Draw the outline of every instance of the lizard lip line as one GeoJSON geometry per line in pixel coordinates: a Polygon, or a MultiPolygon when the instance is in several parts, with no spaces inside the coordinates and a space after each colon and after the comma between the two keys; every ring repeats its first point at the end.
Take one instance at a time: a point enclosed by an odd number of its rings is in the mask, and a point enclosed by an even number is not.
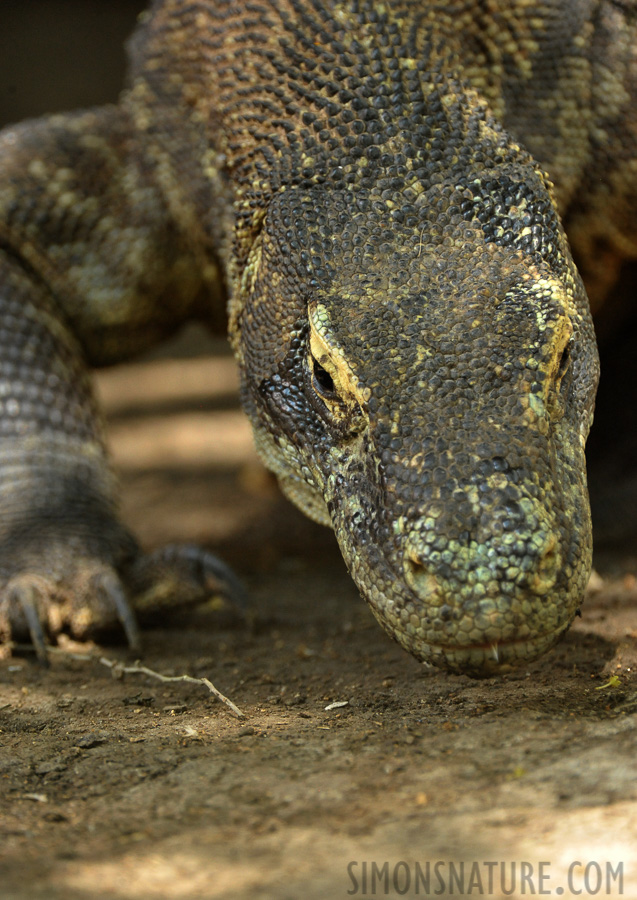
{"type": "Polygon", "coordinates": [[[492,653],[495,647],[498,651],[503,648],[518,646],[525,644],[533,645],[540,644],[549,639],[556,639],[570,627],[566,625],[553,631],[542,633],[533,637],[496,641],[489,641],[464,644],[458,643],[440,643],[426,642],[426,646],[437,649],[451,652],[481,650],[492,653]]]}

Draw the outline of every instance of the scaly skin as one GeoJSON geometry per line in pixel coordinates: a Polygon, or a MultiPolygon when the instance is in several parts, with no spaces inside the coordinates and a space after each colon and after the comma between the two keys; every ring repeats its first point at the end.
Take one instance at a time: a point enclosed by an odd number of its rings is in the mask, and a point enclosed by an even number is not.
{"type": "MultiPolygon", "coordinates": [[[[227,289],[230,337],[241,369],[243,403],[252,422],[259,451],[289,497],[309,515],[333,527],[353,578],[384,628],[416,657],[455,670],[483,674],[541,654],[567,629],[580,603],[590,568],[591,540],[584,448],[592,416],[599,367],[588,301],[556,210],[564,214],[597,302],[601,303],[622,258],[637,256],[635,220],[634,13],[633,3],[541,2],[324,2],[317,0],[257,0],[253,3],[156,1],[133,42],[130,87],[117,108],[30,124],[4,135],[6,173],[0,181],[7,263],[29,279],[36,316],[55,306],[70,334],[64,345],[79,339],[89,360],[101,364],[129,355],[190,315],[220,322],[220,282],[227,289]],[[602,228],[606,267],[594,258],[602,228]]],[[[88,557],[128,581],[119,537],[88,557]]],[[[103,460],[98,437],[91,437],[79,453],[103,460]]],[[[74,485],[65,498],[70,511],[83,502],[83,487],[74,485]]],[[[54,590],[42,591],[50,626],[54,590]]],[[[33,440],[52,440],[46,429],[32,425],[33,440]]],[[[19,289],[12,269],[5,306],[19,289]]],[[[112,505],[106,486],[96,504],[112,505]]],[[[104,533],[117,531],[108,515],[104,533]]],[[[74,630],[77,616],[60,623],[74,630]]]]}

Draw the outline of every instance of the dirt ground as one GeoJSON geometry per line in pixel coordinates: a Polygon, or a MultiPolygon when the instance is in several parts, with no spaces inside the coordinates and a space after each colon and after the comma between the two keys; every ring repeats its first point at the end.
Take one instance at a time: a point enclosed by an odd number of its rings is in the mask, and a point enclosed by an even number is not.
{"type": "MultiPolygon", "coordinates": [[[[165,675],[206,676],[242,709],[241,720],[198,684],[164,683],[137,673],[118,678],[96,658],[84,659],[92,647],[67,643],[46,672],[27,654],[0,662],[0,897],[4,900],[267,898],[322,900],[351,896],[522,896],[543,890],[558,896],[637,896],[637,658],[634,561],[601,560],[613,577],[595,579],[581,618],[553,653],[512,675],[480,681],[424,668],[386,637],[356,593],[330,532],[304,519],[281,496],[255,459],[247,424],[237,407],[232,361],[221,358],[153,361],[104,373],[98,380],[110,420],[113,451],[122,482],[125,516],[148,547],[177,540],[200,542],[217,550],[245,580],[251,596],[251,622],[230,609],[204,608],[146,628],[143,663],[165,675]]],[[[127,661],[122,646],[101,647],[108,659],[127,661]]]]}

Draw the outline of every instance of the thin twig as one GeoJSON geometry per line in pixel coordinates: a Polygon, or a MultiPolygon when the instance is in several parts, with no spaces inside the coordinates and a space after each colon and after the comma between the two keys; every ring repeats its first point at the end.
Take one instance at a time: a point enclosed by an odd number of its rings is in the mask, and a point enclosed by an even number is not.
{"type": "MultiPolygon", "coordinates": [[[[137,662],[132,665],[125,665],[119,661],[89,653],[85,654],[65,650],[58,647],[47,647],[47,654],[52,655],[57,655],[80,661],[97,661],[110,669],[114,675],[125,674],[145,674],[165,683],[172,682],[184,682],[203,685],[218,699],[222,702],[239,718],[245,718],[245,714],[228,698],[219,691],[210,680],[204,677],[198,678],[187,675],[173,676],[166,676],[137,662]]],[[[15,645],[18,650],[19,645],[15,645]]]]}
{"type": "Polygon", "coordinates": [[[230,708],[233,713],[239,718],[244,718],[243,712],[228,698],[219,691],[210,680],[204,677],[198,678],[187,675],[173,676],[166,676],[147,667],[138,663],[127,666],[117,661],[111,660],[105,657],[99,657],[98,661],[112,670],[116,675],[120,673],[127,674],[145,674],[158,680],[165,683],[170,682],[183,682],[204,685],[218,699],[230,708]]]}

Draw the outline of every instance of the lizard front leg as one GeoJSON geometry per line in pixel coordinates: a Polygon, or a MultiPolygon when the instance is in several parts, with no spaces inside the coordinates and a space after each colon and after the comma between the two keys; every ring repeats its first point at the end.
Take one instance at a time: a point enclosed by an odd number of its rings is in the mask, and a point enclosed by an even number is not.
{"type": "Polygon", "coordinates": [[[100,420],[92,394],[87,364],[103,365],[127,358],[158,340],[187,318],[207,315],[214,320],[219,305],[213,261],[205,260],[169,211],[155,180],[154,164],[145,158],[127,114],[116,107],[34,121],[0,134],[0,516],[0,639],[29,633],[40,656],[45,658],[45,638],[65,630],[79,636],[120,619],[131,646],[140,642],[129,598],[139,598],[144,609],[193,602],[221,589],[236,595],[242,592],[231,572],[208,551],[191,547],[169,547],[144,556],[118,518],[114,481],[108,465],[100,420]]]}
{"type": "Polygon", "coordinates": [[[77,342],[55,308],[55,300],[32,272],[5,250],[0,253],[0,435],[0,634],[4,639],[29,633],[39,656],[45,657],[45,630],[54,635],[65,628],[81,636],[98,624],[109,624],[120,618],[131,646],[139,645],[137,627],[118,573],[137,553],[136,543],[117,518],[113,478],[107,462],[103,439],[88,377],[77,342]]]}

